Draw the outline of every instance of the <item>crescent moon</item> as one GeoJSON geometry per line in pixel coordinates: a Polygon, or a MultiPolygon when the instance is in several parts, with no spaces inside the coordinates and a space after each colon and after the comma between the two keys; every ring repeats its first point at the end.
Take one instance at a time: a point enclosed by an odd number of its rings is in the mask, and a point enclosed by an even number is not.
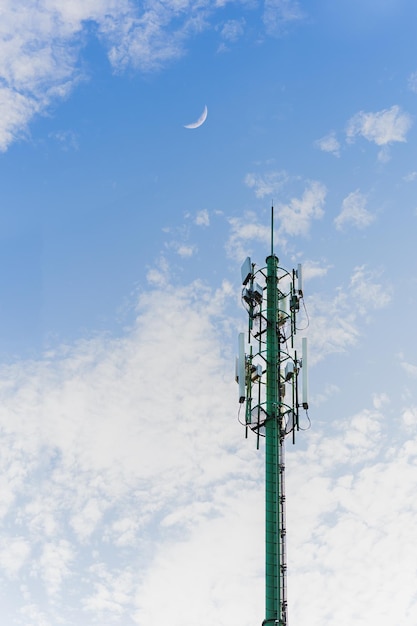
{"type": "Polygon", "coordinates": [[[201,115],[198,119],[198,120],[193,123],[184,126],[185,128],[190,129],[194,129],[200,127],[206,120],[208,113],[208,111],[207,106],[205,106],[202,114],[201,115]]]}

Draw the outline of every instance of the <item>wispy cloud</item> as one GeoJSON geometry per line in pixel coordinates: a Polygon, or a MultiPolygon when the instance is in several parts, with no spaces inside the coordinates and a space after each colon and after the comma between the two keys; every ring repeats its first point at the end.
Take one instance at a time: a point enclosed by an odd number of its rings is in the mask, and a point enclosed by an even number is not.
{"type": "Polygon", "coordinates": [[[408,79],[408,88],[415,93],[417,93],[417,71],[416,71],[412,73],[411,73],[408,79]]]}
{"type": "Polygon", "coordinates": [[[324,214],[324,205],[327,191],[325,186],[321,182],[313,181],[307,184],[305,189],[301,198],[294,198],[287,204],[279,204],[277,207],[277,214],[280,221],[279,229],[283,234],[292,236],[297,235],[306,236],[309,232],[312,221],[322,218],[324,214]]]}
{"type": "Polygon", "coordinates": [[[375,409],[379,410],[386,405],[389,404],[390,400],[388,394],[384,392],[382,393],[374,393],[372,397],[373,405],[375,409]]]}
{"type": "Polygon", "coordinates": [[[25,537],[14,536],[16,537],[5,539],[4,536],[0,542],[0,566],[5,575],[12,580],[16,578],[19,572],[24,565],[26,563],[31,551],[30,543],[25,537]]]}
{"type": "Polygon", "coordinates": [[[66,131],[60,131],[50,134],[49,137],[53,138],[60,144],[63,151],[78,150],[79,144],[77,135],[72,131],[68,130],[66,131]]]}
{"type": "Polygon", "coordinates": [[[47,111],[51,104],[58,99],[65,98],[84,76],[84,72],[79,62],[79,51],[82,44],[81,33],[87,20],[99,21],[105,13],[114,9],[114,2],[110,0],[102,3],[83,3],[78,0],[71,3],[71,8],[64,4],[59,5],[43,1],[35,4],[25,0],[17,4],[10,2],[3,3],[0,31],[0,150],[4,151],[15,139],[20,137],[26,132],[28,124],[34,115],[47,111]]]}
{"type": "Polygon", "coordinates": [[[303,263],[303,276],[305,281],[310,279],[317,278],[325,276],[328,272],[329,267],[313,261],[308,260],[303,263]]]}
{"type": "Polygon", "coordinates": [[[228,50],[229,45],[237,42],[241,38],[245,31],[246,24],[246,20],[242,17],[243,18],[229,20],[225,22],[220,26],[217,29],[223,41],[219,46],[218,51],[221,52],[228,50]]]}
{"type": "Polygon", "coordinates": [[[375,215],[366,209],[367,197],[358,190],[350,193],[342,202],[342,209],[338,216],[334,220],[337,229],[342,230],[345,225],[351,225],[361,229],[368,227],[375,219],[375,215]]]}
{"type": "Polygon", "coordinates": [[[355,268],[350,282],[351,292],[361,313],[364,314],[373,309],[377,309],[385,307],[391,301],[391,286],[380,281],[380,272],[368,269],[363,265],[355,268]]]}
{"type": "Polygon", "coordinates": [[[316,146],[323,151],[330,153],[337,157],[340,157],[340,143],[337,138],[335,132],[331,132],[325,136],[320,139],[316,141],[316,146]]]}
{"type": "Polygon", "coordinates": [[[205,209],[198,211],[195,218],[195,224],[199,226],[203,226],[208,227],[210,224],[210,219],[208,211],[205,209]]]}
{"type": "Polygon", "coordinates": [[[345,351],[356,343],[361,333],[361,325],[368,321],[371,312],[389,305],[392,291],[391,286],[386,284],[382,281],[380,272],[359,265],[353,271],[348,284],[338,288],[332,297],[326,297],[313,295],[308,298],[306,303],[310,320],[310,325],[308,332],[313,347],[314,361],[322,360],[329,354],[345,351]],[[355,307],[351,307],[352,299],[355,303],[355,307]]]}
{"type": "Polygon", "coordinates": [[[230,218],[229,221],[231,228],[231,232],[226,247],[227,254],[238,261],[242,261],[250,252],[251,246],[256,241],[268,246],[271,237],[270,228],[263,223],[255,213],[251,212],[247,212],[244,217],[236,218],[230,218]]]}
{"type": "Polygon", "coordinates": [[[265,0],[264,17],[263,17],[266,29],[269,34],[281,35],[286,29],[290,23],[300,20],[305,17],[305,12],[300,8],[300,3],[295,0],[265,0]]]}
{"type": "MultiPolygon", "coordinates": [[[[197,621],[204,626],[237,620],[245,626],[255,623],[263,613],[264,577],[263,452],[256,450],[255,438],[246,440],[238,422],[237,388],[233,380],[230,327],[234,322],[224,316],[225,305],[237,295],[225,283],[216,290],[197,283],[173,286],[167,281],[142,293],[137,304],[137,319],[121,337],[100,336],[49,351],[41,360],[4,365],[0,374],[0,412],[3,540],[0,544],[0,580],[6,592],[13,589],[12,610],[29,626],[64,624],[161,624],[168,620],[176,626],[197,621]],[[253,598],[250,603],[238,602],[242,595],[253,598]]],[[[386,398],[371,391],[372,406],[349,414],[343,405],[334,420],[299,435],[305,438],[302,448],[289,447],[287,484],[290,503],[288,517],[291,560],[291,615],[303,624],[312,612],[320,623],[328,605],[338,617],[340,593],[334,598],[333,581],[322,587],[323,576],[331,573],[343,590],[346,540],[353,541],[358,531],[364,555],[371,560],[361,580],[357,581],[357,558],[347,559],[354,587],[367,590],[369,572],[377,575],[387,553],[395,553],[397,536],[392,530],[399,517],[408,538],[415,530],[415,512],[408,518],[405,514],[416,486],[414,453],[409,460],[400,444],[389,440],[389,454],[384,447],[386,398]],[[295,593],[307,581],[308,606],[295,593]],[[390,514],[387,520],[384,496],[390,495],[390,514]],[[369,500],[369,490],[380,497],[369,500]]],[[[308,300],[313,350],[323,358],[332,351],[347,349],[360,335],[361,310],[383,303],[377,277],[364,267],[355,268],[350,281],[327,300],[321,294],[308,300]]],[[[316,401],[324,403],[340,393],[340,387],[329,383],[316,401]]],[[[355,610],[368,611],[369,596],[358,595],[352,603],[355,610]]],[[[400,412],[405,426],[415,428],[411,405],[400,412]]],[[[251,235],[270,236],[268,227],[262,231],[253,215],[251,235]]],[[[310,278],[323,275],[323,268],[310,264],[310,278]]],[[[412,558],[400,567],[416,567],[412,558]]]]}
{"type": "Polygon", "coordinates": [[[284,170],[279,171],[270,171],[263,174],[249,173],[245,176],[245,184],[250,188],[254,190],[256,197],[261,198],[268,196],[273,199],[274,194],[277,194],[288,181],[289,177],[288,173],[284,170]]]}
{"type": "Polygon", "coordinates": [[[406,428],[410,429],[411,431],[415,431],[416,425],[417,427],[417,407],[413,406],[409,407],[408,407],[403,411],[402,415],[402,419],[404,424],[406,428]]]}
{"type": "Polygon", "coordinates": [[[390,422],[399,423],[401,410],[391,415],[384,407],[364,409],[348,417],[341,407],[334,421],[328,424],[323,432],[311,435],[308,451],[297,454],[296,463],[300,470],[299,475],[287,479],[288,489],[297,494],[297,501],[292,520],[303,514],[304,533],[301,527],[293,528],[289,549],[293,555],[293,567],[297,572],[291,581],[297,590],[301,586],[309,590],[296,603],[291,615],[298,621],[307,615],[306,605],[314,621],[327,614],[333,616],[326,623],[336,619],[339,624],[349,624],[359,613],[365,621],[373,620],[376,613],[378,620],[386,626],[393,620],[405,622],[415,614],[416,604],[409,599],[414,595],[403,574],[412,575],[416,568],[405,544],[415,539],[416,533],[414,526],[416,513],[412,494],[417,485],[412,458],[416,451],[416,443],[407,436],[398,440],[390,428],[390,422]],[[379,575],[380,569],[388,557],[394,562],[396,594],[404,599],[399,611],[383,600],[393,581],[386,583],[379,575]],[[348,550],[351,545],[356,547],[365,566],[346,589],[346,568],[354,572],[356,556],[348,550]],[[317,471],[305,481],[305,471],[314,458],[319,459],[317,471]],[[388,513],[385,504],[388,493],[392,508],[388,513]],[[402,529],[401,538],[394,532],[399,523],[402,529]],[[320,592],[325,582],[324,599],[320,592]],[[382,604],[375,605],[375,598],[379,598],[382,604]]]}
{"type": "Polygon", "coordinates": [[[104,15],[100,23],[100,32],[109,48],[108,54],[110,62],[117,71],[121,71],[130,66],[145,72],[158,70],[168,62],[181,57],[185,51],[185,43],[188,37],[203,30],[207,27],[206,17],[210,7],[208,2],[196,6],[190,2],[178,3],[174,0],[165,4],[152,2],[145,6],[141,14],[130,6],[129,10],[125,15],[115,11],[108,15],[104,15]]]}
{"type": "MultiPolygon", "coordinates": [[[[80,52],[88,37],[94,32],[106,50],[113,69],[119,73],[130,66],[142,72],[156,71],[184,54],[188,38],[210,27],[213,14],[222,7],[210,0],[194,3],[190,0],[172,0],[162,3],[151,0],[141,6],[130,0],[92,0],[88,2],[74,0],[70,3],[60,3],[44,0],[34,3],[28,0],[17,3],[7,0],[2,5],[2,16],[0,28],[0,151],[5,151],[12,142],[26,135],[31,119],[48,111],[53,104],[67,97],[78,83],[87,78],[87,72],[81,60],[80,52]]],[[[265,10],[267,29],[272,30],[300,17],[300,12],[297,4],[288,0],[268,0],[265,10]]],[[[225,41],[234,42],[244,33],[244,17],[223,23],[221,34],[225,41]]]]}
{"type": "MultiPolygon", "coordinates": [[[[324,213],[324,205],[327,191],[324,185],[317,181],[307,181],[305,185],[301,197],[293,197],[286,203],[274,203],[276,223],[276,236],[281,246],[285,247],[286,237],[291,236],[304,236],[308,235],[312,222],[323,217],[324,213]]],[[[270,231],[255,213],[247,212],[243,218],[233,218],[229,220],[232,227],[232,231],[227,244],[227,251],[233,258],[240,259],[246,256],[244,251],[251,239],[266,244],[270,241],[270,231]]],[[[261,175],[250,173],[245,178],[246,185],[254,190],[256,196],[262,198],[267,195],[277,194],[291,178],[284,170],[261,175]]]]}
{"type": "Polygon", "coordinates": [[[412,117],[407,113],[402,111],[398,105],[393,105],[390,109],[386,109],[376,112],[365,112],[361,111],[350,119],[347,126],[346,133],[348,142],[353,142],[357,136],[361,136],[379,146],[385,146],[391,143],[398,142],[406,142],[406,136],[412,125],[412,117]]]}
{"type": "Polygon", "coordinates": [[[196,246],[192,245],[188,245],[181,243],[175,243],[172,247],[174,248],[179,256],[183,258],[189,258],[193,256],[195,254],[196,250],[196,246]]]}
{"type": "Polygon", "coordinates": [[[307,299],[306,304],[310,321],[310,325],[308,331],[308,335],[311,342],[312,362],[317,362],[323,359],[328,355],[333,353],[344,352],[351,346],[355,344],[360,334],[357,322],[356,312],[351,310],[347,305],[347,297],[343,289],[339,289],[332,297],[315,296],[311,296],[307,299]]]}
{"type": "MultiPolygon", "coordinates": [[[[237,420],[229,417],[237,414],[236,389],[230,370],[231,354],[225,354],[221,312],[231,295],[227,285],[214,292],[197,283],[187,287],[155,289],[141,296],[136,325],[121,339],[100,337],[51,352],[37,362],[18,362],[2,369],[0,422],[4,452],[0,461],[3,484],[12,486],[12,497],[3,499],[2,519],[16,520],[3,524],[0,548],[1,579],[16,586],[16,575],[26,581],[26,596],[16,600],[27,615],[40,615],[45,603],[39,598],[50,597],[47,612],[51,624],[58,621],[54,611],[62,610],[60,595],[64,586],[71,585],[71,593],[66,594],[64,623],[86,623],[86,614],[109,624],[114,617],[131,624],[138,612],[151,622],[151,615],[172,608],[174,586],[170,574],[175,563],[182,619],[208,612],[204,602],[196,612],[189,602],[189,589],[184,585],[190,574],[187,558],[169,561],[185,544],[176,542],[180,535],[190,548],[189,559],[195,559],[197,545],[206,564],[200,571],[201,594],[217,578],[224,516],[233,524],[240,506],[260,497],[255,481],[261,467],[253,454],[244,449],[237,420]],[[155,603],[155,579],[168,596],[168,607],[155,603]],[[125,559],[134,549],[140,556],[140,576],[135,559],[125,559]],[[212,542],[201,541],[204,536],[215,539],[219,554],[215,557],[212,542]],[[187,511],[188,526],[181,513],[187,511]]],[[[250,517],[233,537],[239,545],[249,531],[250,517]]],[[[228,581],[213,594],[222,600],[228,581]]],[[[230,580],[235,562],[231,560],[227,569],[230,580]]],[[[208,613],[216,617],[216,602],[208,613]]]]}
{"type": "Polygon", "coordinates": [[[415,365],[402,360],[401,362],[401,366],[406,373],[411,377],[413,378],[417,378],[417,366],[415,365]]]}

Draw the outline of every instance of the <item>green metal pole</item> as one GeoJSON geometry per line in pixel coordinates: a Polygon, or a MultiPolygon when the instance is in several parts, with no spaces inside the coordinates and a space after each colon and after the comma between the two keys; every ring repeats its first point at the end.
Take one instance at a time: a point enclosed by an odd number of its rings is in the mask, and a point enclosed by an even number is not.
{"type": "Polygon", "coordinates": [[[265,479],[266,491],[266,526],[265,530],[266,552],[266,613],[264,622],[265,626],[276,623],[281,625],[281,614],[280,579],[281,573],[280,563],[281,559],[280,550],[280,512],[281,478],[279,469],[281,461],[280,428],[279,420],[281,399],[280,394],[280,348],[278,324],[278,258],[272,253],[266,260],[267,266],[267,338],[266,403],[267,419],[265,425],[265,451],[266,473],[265,479]]]}

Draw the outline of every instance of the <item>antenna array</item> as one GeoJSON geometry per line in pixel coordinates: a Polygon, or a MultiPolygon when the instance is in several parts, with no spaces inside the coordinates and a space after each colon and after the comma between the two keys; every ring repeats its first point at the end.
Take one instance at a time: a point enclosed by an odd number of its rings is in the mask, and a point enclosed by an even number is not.
{"type": "Polygon", "coordinates": [[[266,267],[257,269],[248,256],[242,266],[242,302],[248,313],[248,332],[239,334],[239,348],[236,363],[236,379],[239,385],[239,403],[245,406],[245,424],[246,437],[249,431],[255,432],[258,449],[261,437],[265,437],[265,450],[266,560],[265,579],[266,614],[262,625],[287,626],[285,488],[284,440],[290,435],[294,444],[296,432],[300,430],[299,419],[299,408],[308,409],[307,350],[307,339],[303,337],[301,358],[296,349],[297,317],[303,295],[302,264],[290,272],[278,266],[279,260],[273,252],[273,237],[271,233],[271,255],[266,258],[266,267]],[[302,393],[300,399],[298,380],[302,370],[302,393]]]}

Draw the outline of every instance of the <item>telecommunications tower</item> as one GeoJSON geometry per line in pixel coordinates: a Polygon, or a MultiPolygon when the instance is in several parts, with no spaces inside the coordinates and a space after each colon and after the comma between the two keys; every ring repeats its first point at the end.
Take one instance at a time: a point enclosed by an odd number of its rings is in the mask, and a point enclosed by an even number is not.
{"type": "Polygon", "coordinates": [[[301,338],[301,356],[296,348],[297,316],[303,296],[302,267],[299,263],[296,270],[288,271],[280,267],[278,258],[274,253],[273,238],[274,212],[271,208],[271,253],[266,259],[266,267],[258,268],[248,256],[242,266],[242,301],[249,317],[248,332],[239,334],[238,355],[236,362],[236,377],[239,387],[239,403],[245,406],[244,426],[247,435],[249,430],[255,433],[258,450],[261,436],[265,439],[265,617],[261,626],[288,626],[287,612],[285,490],[285,438],[290,435],[294,444],[296,432],[300,430],[299,409],[308,410],[307,347],[307,338],[301,338]],[[302,371],[302,383],[300,392],[298,381],[300,371],[302,371]]]}

